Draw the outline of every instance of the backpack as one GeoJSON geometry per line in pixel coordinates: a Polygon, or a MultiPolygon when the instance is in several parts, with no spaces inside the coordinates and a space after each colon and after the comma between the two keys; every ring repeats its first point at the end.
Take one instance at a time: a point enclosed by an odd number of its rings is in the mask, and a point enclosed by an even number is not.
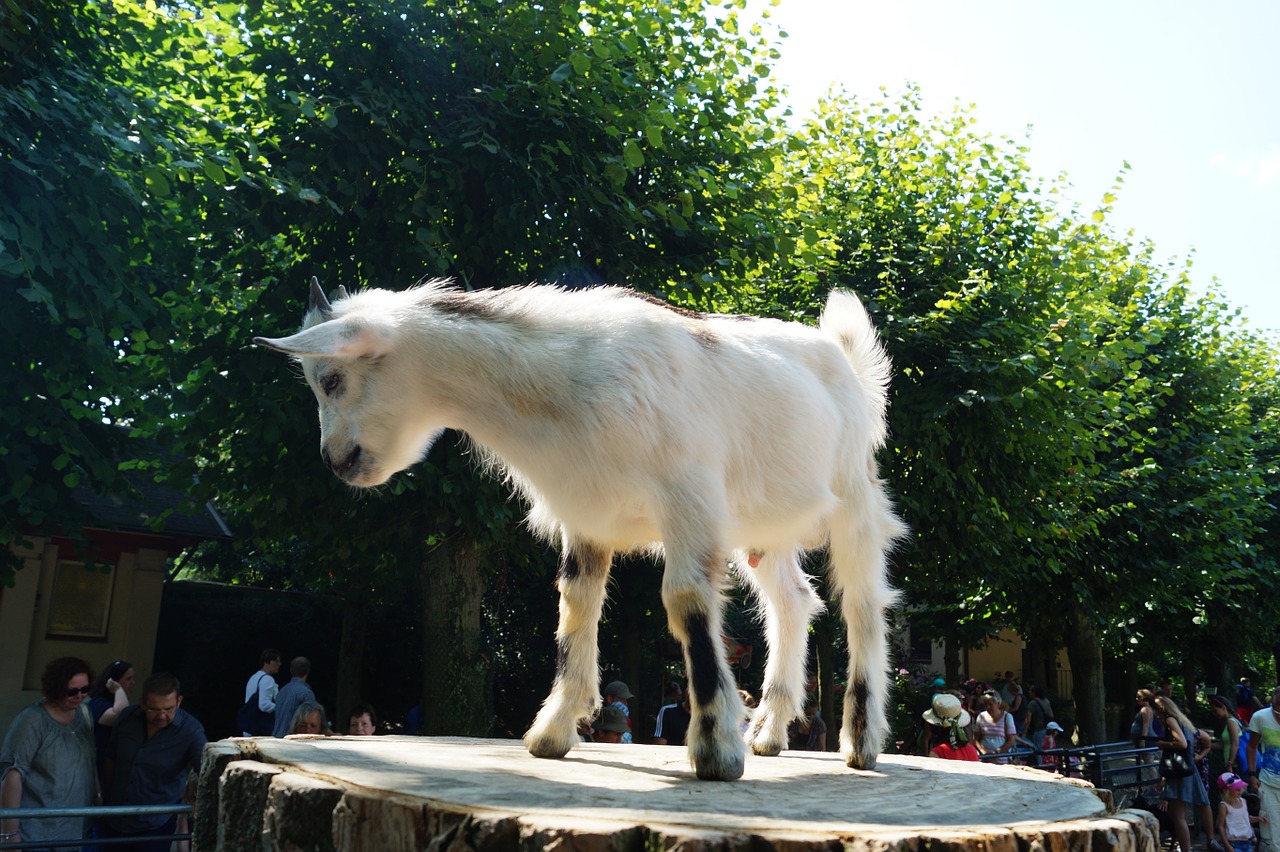
{"type": "Polygon", "coordinates": [[[1247,746],[1250,739],[1251,732],[1242,725],[1240,725],[1237,754],[1235,764],[1237,768],[1237,774],[1243,777],[1243,773],[1248,772],[1248,753],[1247,746]]]}
{"type": "MultiPolygon", "coordinates": [[[[274,713],[261,711],[258,700],[259,696],[258,692],[261,682],[261,676],[254,684],[253,693],[237,712],[236,717],[237,732],[247,732],[254,736],[269,736],[273,733],[274,725],[274,713]]],[[[265,675],[264,671],[259,673],[260,676],[265,675]]]]}

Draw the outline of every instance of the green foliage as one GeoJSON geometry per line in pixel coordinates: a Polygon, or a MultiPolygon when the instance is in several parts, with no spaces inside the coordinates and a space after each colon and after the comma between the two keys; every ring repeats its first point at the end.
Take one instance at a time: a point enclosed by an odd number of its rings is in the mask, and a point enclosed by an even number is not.
{"type": "MultiPolygon", "coordinates": [[[[0,17],[0,348],[6,375],[0,462],[11,485],[0,497],[0,545],[56,522],[75,531],[74,487],[120,488],[119,463],[146,469],[101,422],[177,445],[189,468],[171,473],[225,510],[239,538],[234,555],[212,549],[196,558],[202,572],[243,582],[318,589],[371,601],[396,593],[435,547],[483,548],[494,589],[548,574],[552,558],[518,526],[520,509],[504,486],[477,475],[464,450],[448,439],[424,462],[375,492],[351,493],[317,463],[310,393],[275,355],[249,346],[252,336],[296,326],[311,274],[327,285],[404,287],[424,277],[449,275],[468,288],[527,282],[627,283],[695,308],[812,320],[828,289],[848,287],[866,299],[896,363],[885,471],[915,534],[896,562],[917,628],[969,646],[1007,625],[1055,644],[1079,624],[1094,625],[1111,653],[1197,638],[1240,658],[1271,637],[1232,638],[1242,612],[1265,624],[1276,620],[1277,364],[1274,341],[1244,332],[1220,296],[1193,297],[1189,271],[1107,228],[1110,192],[1096,210],[1061,209],[1060,186],[1032,179],[1021,143],[978,136],[966,111],[926,122],[916,92],[888,104],[834,98],[796,130],[783,128],[768,68],[777,53],[768,33],[742,24],[743,2],[600,0],[535,4],[257,0],[247,5],[9,0],[0,17]]],[[[547,636],[523,644],[497,630],[503,664],[547,664],[547,636]]]]}

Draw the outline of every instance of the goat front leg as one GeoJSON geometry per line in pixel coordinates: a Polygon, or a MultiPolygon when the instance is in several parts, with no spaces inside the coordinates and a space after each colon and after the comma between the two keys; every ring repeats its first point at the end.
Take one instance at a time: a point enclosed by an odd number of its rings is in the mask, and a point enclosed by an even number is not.
{"type": "Polygon", "coordinates": [[[589,543],[565,540],[557,585],[560,592],[556,674],[552,689],[523,741],[531,754],[537,757],[561,758],[580,742],[576,727],[579,720],[593,717],[600,706],[598,674],[598,625],[604,604],[612,554],[589,543]]]}
{"type": "Polygon", "coordinates": [[[717,548],[689,546],[685,538],[668,533],[664,543],[666,558],[662,595],[672,633],[682,644],[689,684],[691,716],[686,737],[689,758],[698,778],[706,780],[733,780],[741,777],[744,771],[745,745],[741,729],[744,708],[726,659],[722,630],[723,585],[725,565],[717,548]]]}
{"type": "Polygon", "coordinates": [[[742,563],[738,565],[738,572],[753,590],[760,604],[763,615],[768,653],[760,704],[753,715],[746,739],[756,755],[776,755],[788,745],[787,729],[790,722],[802,713],[805,694],[808,626],[813,617],[825,608],[802,569],[794,552],[776,553],[765,553],[754,568],[742,563]]]}

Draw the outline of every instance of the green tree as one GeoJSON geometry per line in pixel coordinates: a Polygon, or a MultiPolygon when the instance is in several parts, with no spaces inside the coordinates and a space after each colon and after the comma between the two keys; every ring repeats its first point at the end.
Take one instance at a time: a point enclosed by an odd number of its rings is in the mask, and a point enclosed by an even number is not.
{"type": "Polygon", "coordinates": [[[516,507],[503,487],[479,480],[449,440],[422,464],[375,492],[353,496],[315,459],[310,393],[273,354],[246,346],[252,335],[294,327],[302,314],[306,278],[317,273],[326,285],[404,287],[426,275],[450,275],[469,287],[528,282],[624,282],[703,305],[727,301],[722,278],[746,262],[722,254],[731,242],[739,259],[770,249],[770,234],[743,212],[763,184],[773,93],[759,82],[768,53],[762,34],[738,33],[739,3],[713,10],[690,0],[650,8],[620,1],[511,7],[498,4],[322,4],[300,17],[291,5],[268,2],[243,7],[237,19],[246,47],[234,58],[255,80],[252,95],[220,103],[227,124],[243,132],[236,216],[208,224],[189,289],[172,372],[181,377],[174,424],[210,495],[237,509],[233,521],[246,543],[281,535],[298,536],[323,559],[300,570],[378,576],[383,562],[412,567],[427,603],[455,602],[426,619],[426,717],[433,732],[478,733],[489,716],[476,690],[493,650],[484,648],[481,608],[493,567],[507,561],[545,567],[544,550],[516,526],[516,507]]]}

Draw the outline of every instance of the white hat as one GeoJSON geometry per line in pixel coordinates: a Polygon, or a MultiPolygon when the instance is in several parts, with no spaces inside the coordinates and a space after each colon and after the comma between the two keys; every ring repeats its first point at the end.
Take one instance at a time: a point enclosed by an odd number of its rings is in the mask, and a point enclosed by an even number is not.
{"type": "Polygon", "coordinates": [[[970,716],[963,708],[959,698],[948,693],[940,693],[933,696],[931,708],[924,711],[921,716],[928,723],[944,727],[954,721],[962,727],[967,726],[970,722],[970,716]]]}
{"type": "Polygon", "coordinates": [[[1050,721],[1046,726],[1046,730],[1058,732],[1062,732],[1064,729],[1055,721],[1050,721]]]}

